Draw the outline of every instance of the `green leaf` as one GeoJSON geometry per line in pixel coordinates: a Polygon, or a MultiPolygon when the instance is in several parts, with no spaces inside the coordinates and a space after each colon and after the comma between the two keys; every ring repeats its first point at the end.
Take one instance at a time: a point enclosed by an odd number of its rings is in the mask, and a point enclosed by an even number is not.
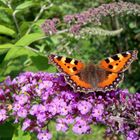
{"type": "Polygon", "coordinates": [[[11,48],[15,46],[14,45],[9,43],[5,44],[0,45],[0,54],[2,54],[6,52],[11,48]]]}
{"type": "Polygon", "coordinates": [[[11,139],[13,135],[14,127],[9,123],[3,123],[5,124],[1,124],[0,127],[0,139],[3,140],[10,140],[11,139]]]}
{"type": "Polygon", "coordinates": [[[136,93],[136,88],[133,86],[132,85],[129,89],[130,93],[136,93]]]}
{"type": "Polygon", "coordinates": [[[25,2],[17,6],[15,10],[17,12],[23,10],[24,10],[33,6],[37,5],[38,4],[32,1],[25,1],[25,2]]]}
{"type": "Polygon", "coordinates": [[[130,22],[129,25],[130,28],[133,29],[137,27],[137,26],[136,22],[130,22]]]}
{"type": "Polygon", "coordinates": [[[3,11],[8,12],[6,13],[12,14],[13,12],[13,10],[9,8],[1,7],[0,6],[0,10],[3,11]]]}
{"type": "Polygon", "coordinates": [[[4,35],[14,36],[15,35],[15,31],[3,25],[0,25],[0,34],[6,34],[4,35]]]}
{"type": "Polygon", "coordinates": [[[10,43],[5,43],[7,44],[1,44],[0,46],[0,50],[3,49],[8,49],[14,47],[14,45],[10,43]]]}
{"type": "Polygon", "coordinates": [[[28,34],[23,36],[19,41],[17,41],[15,45],[18,46],[27,46],[34,42],[35,41],[40,39],[44,37],[44,34],[42,33],[31,33],[33,34],[28,34]]]}
{"type": "Polygon", "coordinates": [[[18,46],[11,48],[6,55],[2,63],[1,70],[1,75],[4,76],[9,75],[9,74],[14,77],[14,76],[18,75],[21,71],[35,71],[33,72],[42,71],[52,70],[52,69],[51,65],[48,65],[48,58],[37,53],[25,47],[20,47],[18,46]]]}
{"type": "Polygon", "coordinates": [[[15,46],[16,47],[11,48],[6,55],[4,59],[4,61],[9,61],[16,58],[21,56],[26,55],[26,56],[31,55],[31,53],[27,48],[23,47],[19,47],[15,46]]]}
{"type": "Polygon", "coordinates": [[[4,3],[4,4],[7,3],[7,0],[0,0],[0,1],[4,3]]]}
{"type": "Polygon", "coordinates": [[[45,19],[40,19],[38,20],[34,23],[32,24],[35,25],[40,26],[47,20],[45,19]]]}
{"type": "Polygon", "coordinates": [[[13,136],[12,140],[31,140],[31,137],[29,133],[26,133],[22,131],[20,127],[18,127],[15,131],[15,132],[13,136]]]}

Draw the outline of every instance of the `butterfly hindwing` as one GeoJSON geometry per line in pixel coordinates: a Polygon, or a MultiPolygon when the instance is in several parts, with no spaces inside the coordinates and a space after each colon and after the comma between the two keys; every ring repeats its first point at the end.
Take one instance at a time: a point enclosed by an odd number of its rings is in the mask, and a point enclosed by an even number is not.
{"type": "Polygon", "coordinates": [[[70,58],[65,57],[63,56],[59,56],[51,54],[49,57],[50,63],[51,61],[54,65],[55,64],[59,71],[69,75],[74,75],[78,73],[79,73],[80,70],[83,69],[84,65],[85,64],[80,61],[70,58]]]}
{"type": "Polygon", "coordinates": [[[81,91],[86,92],[93,87],[88,83],[80,79],[79,75],[71,75],[73,76],[66,75],[65,78],[66,82],[75,90],[73,91],[81,91]]]}
{"type": "Polygon", "coordinates": [[[99,82],[97,86],[99,90],[100,88],[102,91],[106,91],[115,90],[120,82],[122,82],[122,81],[124,77],[124,73],[112,73],[108,74],[108,75],[103,81],[99,82]]]}
{"type": "Polygon", "coordinates": [[[123,72],[128,69],[128,68],[133,61],[137,59],[137,55],[138,51],[136,50],[132,50],[134,51],[128,51],[117,54],[112,56],[100,61],[99,63],[99,67],[108,71],[113,72],[123,72]]]}
{"type": "MultiPolygon", "coordinates": [[[[123,80],[124,74],[122,73],[115,73],[104,71],[104,74],[102,73],[104,76],[100,77],[100,75],[96,75],[97,80],[91,80],[91,79],[89,76],[90,80],[84,79],[83,80],[79,74],[77,75],[71,75],[73,76],[66,75],[65,78],[67,82],[74,90],[75,91],[81,91],[86,93],[90,92],[99,91],[104,91],[102,92],[113,90],[113,89],[115,90],[119,83],[123,80]]],[[[101,71],[100,73],[98,68],[96,72],[97,73],[101,74],[101,71]]],[[[94,76],[93,79],[95,78],[94,76]]]]}

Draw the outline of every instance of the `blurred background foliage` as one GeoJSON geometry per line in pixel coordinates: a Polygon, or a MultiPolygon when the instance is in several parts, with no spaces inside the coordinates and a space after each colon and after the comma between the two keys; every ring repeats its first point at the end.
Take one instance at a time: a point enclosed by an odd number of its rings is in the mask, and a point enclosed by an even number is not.
{"type": "MultiPolygon", "coordinates": [[[[86,36],[78,39],[65,33],[60,34],[56,34],[49,36],[45,35],[41,28],[42,23],[44,23],[46,19],[51,19],[55,17],[61,19],[66,15],[71,14],[79,13],[88,9],[91,8],[97,7],[103,4],[114,2],[118,2],[118,0],[93,0],[95,1],[87,0],[56,0],[14,0],[0,0],[0,81],[4,80],[6,76],[11,75],[9,76],[14,77],[20,73],[26,71],[34,71],[32,72],[42,71],[55,72],[56,70],[53,66],[49,65],[47,56],[51,53],[55,53],[57,54],[75,58],[82,60],[86,62],[93,61],[91,62],[97,63],[99,60],[119,52],[136,49],[140,51],[140,17],[132,15],[121,17],[122,16],[110,17],[105,17],[102,21],[102,23],[99,27],[106,30],[118,30],[122,28],[124,30],[116,35],[103,35],[105,36],[97,35],[86,36]]],[[[125,72],[125,79],[121,86],[123,88],[128,88],[132,93],[140,91],[140,58],[134,62],[127,72],[125,72]]],[[[131,2],[135,3],[140,4],[140,0],[125,0],[125,2],[131,2]]],[[[78,137],[73,136],[73,139],[82,140],[86,139],[86,136],[78,137]]],[[[71,132],[66,138],[66,140],[72,139],[71,132]]],[[[65,28],[62,24],[60,30],[65,28]]],[[[63,138],[59,135],[58,140],[63,138]]],[[[98,137],[101,137],[100,133],[98,137]]],[[[95,132],[96,137],[96,140],[97,136],[95,132]]],[[[96,132],[99,133],[98,130],[96,132]]],[[[97,138],[100,140],[101,138],[97,138]]]]}

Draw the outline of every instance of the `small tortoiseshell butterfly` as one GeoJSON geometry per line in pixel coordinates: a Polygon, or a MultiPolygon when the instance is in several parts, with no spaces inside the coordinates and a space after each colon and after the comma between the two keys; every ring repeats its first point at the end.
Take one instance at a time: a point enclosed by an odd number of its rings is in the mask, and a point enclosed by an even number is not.
{"type": "Polygon", "coordinates": [[[134,51],[128,51],[120,53],[117,54],[100,61],[98,65],[92,64],[91,63],[87,64],[87,65],[82,62],[78,60],[73,59],[62,56],[53,55],[53,54],[49,56],[49,60],[57,67],[59,71],[64,73],[66,82],[76,91],[84,92],[101,91],[105,92],[106,91],[115,90],[120,82],[123,80],[124,75],[124,71],[126,71],[132,62],[137,59],[137,55],[138,51],[136,50],[132,50],[134,51]]]}

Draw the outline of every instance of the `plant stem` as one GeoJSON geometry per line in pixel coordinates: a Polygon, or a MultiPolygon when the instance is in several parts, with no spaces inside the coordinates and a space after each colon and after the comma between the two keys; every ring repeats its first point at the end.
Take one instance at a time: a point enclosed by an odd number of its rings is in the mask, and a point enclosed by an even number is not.
{"type": "Polygon", "coordinates": [[[35,18],[32,24],[27,31],[26,34],[30,34],[29,33],[31,30],[34,24],[40,17],[45,10],[48,9],[53,6],[52,2],[50,5],[46,7],[46,5],[43,5],[40,10],[36,17],[35,18]]]}
{"type": "Polygon", "coordinates": [[[25,46],[25,48],[32,50],[32,51],[37,53],[40,52],[36,49],[32,48],[28,46],[25,46]]]}
{"type": "Polygon", "coordinates": [[[20,31],[18,23],[16,17],[16,11],[14,11],[12,15],[13,17],[14,23],[15,21],[16,28],[19,34],[20,34],[20,31]]]}
{"type": "MultiPolygon", "coordinates": [[[[27,48],[35,52],[40,52],[36,49],[32,48],[29,46],[24,46],[27,48]]],[[[66,30],[59,31],[55,34],[60,34],[64,33],[68,31],[68,29],[64,29],[66,30]]],[[[40,38],[36,40],[36,41],[44,39],[50,36],[44,36],[40,38]]]]}
{"type": "MultiPolygon", "coordinates": [[[[16,11],[14,11],[12,15],[14,22],[16,26],[16,28],[18,32],[19,34],[20,32],[20,31],[18,23],[16,17],[16,11]]],[[[7,6],[11,9],[13,10],[12,5],[11,7],[12,0],[11,0],[7,2],[7,6]]]]}

